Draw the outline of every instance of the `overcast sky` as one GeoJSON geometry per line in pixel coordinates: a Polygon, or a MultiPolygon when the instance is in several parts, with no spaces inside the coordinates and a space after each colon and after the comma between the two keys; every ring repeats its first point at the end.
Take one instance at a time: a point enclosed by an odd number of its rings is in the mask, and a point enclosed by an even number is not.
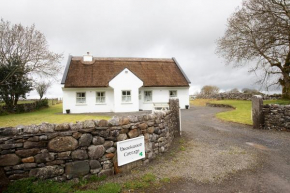
{"type": "MultiPolygon", "coordinates": [[[[190,93],[198,92],[203,85],[215,85],[224,90],[235,88],[260,88],[253,83],[258,79],[253,75],[248,73],[248,68],[236,68],[224,65],[224,60],[215,54],[216,40],[225,33],[227,19],[241,4],[242,0],[127,0],[70,0],[28,1],[0,0],[0,17],[13,23],[20,23],[25,26],[36,25],[36,29],[44,33],[52,51],[65,54],[61,65],[65,66],[69,54],[81,56],[88,51],[95,57],[125,57],[176,58],[191,81],[190,93]]],[[[61,84],[54,84],[46,96],[51,97],[62,97],[61,84]]],[[[30,97],[37,97],[36,92],[31,92],[30,97]]]]}

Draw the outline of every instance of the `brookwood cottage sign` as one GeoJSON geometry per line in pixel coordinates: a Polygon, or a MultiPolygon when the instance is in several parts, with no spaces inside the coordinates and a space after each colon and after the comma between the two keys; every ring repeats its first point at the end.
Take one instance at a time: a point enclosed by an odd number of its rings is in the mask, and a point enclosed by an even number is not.
{"type": "Polygon", "coordinates": [[[121,166],[132,162],[141,159],[145,158],[145,151],[144,136],[140,136],[142,137],[139,137],[131,139],[118,142],[117,143],[117,150],[118,166],[121,166]]]}

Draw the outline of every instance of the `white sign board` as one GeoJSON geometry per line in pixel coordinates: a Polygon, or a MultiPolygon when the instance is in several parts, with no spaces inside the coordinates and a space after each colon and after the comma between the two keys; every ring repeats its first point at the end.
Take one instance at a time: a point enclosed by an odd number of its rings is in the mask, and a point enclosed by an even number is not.
{"type": "Polygon", "coordinates": [[[142,137],[139,137],[131,139],[118,142],[117,143],[117,150],[118,166],[121,166],[132,162],[141,159],[145,158],[145,147],[144,136],[140,136],[142,137]]]}

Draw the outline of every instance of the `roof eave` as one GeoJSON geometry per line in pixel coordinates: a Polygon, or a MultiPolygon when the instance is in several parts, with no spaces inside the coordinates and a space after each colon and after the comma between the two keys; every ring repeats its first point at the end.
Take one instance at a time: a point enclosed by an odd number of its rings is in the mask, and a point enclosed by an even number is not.
{"type": "Polygon", "coordinates": [[[65,83],[67,76],[70,65],[72,58],[72,57],[73,56],[69,55],[65,70],[62,78],[61,84],[65,84],[65,83]]]}
{"type": "Polygon", "coordinates": [[[181,72],[188,83],[189,84],[191,84],[191,82],[181,67],[175,58],[176,57],[172,57],[173,60],[181,72]]]}

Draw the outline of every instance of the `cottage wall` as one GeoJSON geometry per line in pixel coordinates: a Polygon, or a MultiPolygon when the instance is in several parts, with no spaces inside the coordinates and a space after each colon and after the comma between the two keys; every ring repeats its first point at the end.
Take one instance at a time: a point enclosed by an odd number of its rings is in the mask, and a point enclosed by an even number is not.
{"type": "Polygon", "coordinates": [[[66,110],[69,109],[71,113],[81,113],[102,112],[113,112],[114,110],[114,91],[112,88],[108,87],[109,88],[63,88],[63,113],[66,113],[66,110]],[[96,101],[96,92],[98,91],[105,91],[106,93],[106,103],[104,104],[97,104],[96,101]],[[78,92],[85,92],[86,94],[86,103],[84,104],[77,104],[76,101],[76,93],[78,92]]]}

